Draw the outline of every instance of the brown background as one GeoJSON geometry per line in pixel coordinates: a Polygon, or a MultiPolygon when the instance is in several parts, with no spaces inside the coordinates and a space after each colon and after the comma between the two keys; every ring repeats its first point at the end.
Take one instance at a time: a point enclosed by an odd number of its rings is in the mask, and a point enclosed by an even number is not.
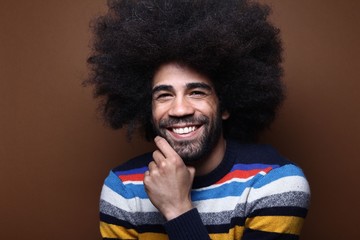
{"type": "MultiPolygon", "coordinates": [[[[91,17],[105,10],[105,1],[85,0],[78,1],[72,0],[23,0],[9,1],[1,0],[0,7],[0,213],[0,239],[99,239],[98,228],[98,198],[102,183],[110,168],[133,156],[150,149],[152,145],[144,144],[140,139],[126,144],[123,131],[112,131],[104,127],[96,113],[96,103],[91,97],[91,90],[80,86],[87,73],[86,61],[90,34],[88,24],[91,17]]],[[[285,46],[285,80],[288,87],[288,98],[271,132],[267,133],[263,140],[274,145],[285,155],[302,166],[311,184],[312,192],[312,204],[301,239],[360,239],[360,230],[358,224],[360,183],[358,175],[359,171],[360,115],[359,111],[360,39],[359,1],[265,0],[273,6],[273,21],[281,27],[285,46]]]]}

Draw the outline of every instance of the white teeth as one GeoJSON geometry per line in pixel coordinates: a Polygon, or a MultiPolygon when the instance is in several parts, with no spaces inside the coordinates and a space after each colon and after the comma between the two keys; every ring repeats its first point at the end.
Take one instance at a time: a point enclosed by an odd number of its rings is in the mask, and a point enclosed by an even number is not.
{"type": "Polygon", "coordinates": [[[194,126],[192,127],[177,128],[173,128],[173,131],[178,134],[185,134],[195,131],[196,127],[194,126]]]}

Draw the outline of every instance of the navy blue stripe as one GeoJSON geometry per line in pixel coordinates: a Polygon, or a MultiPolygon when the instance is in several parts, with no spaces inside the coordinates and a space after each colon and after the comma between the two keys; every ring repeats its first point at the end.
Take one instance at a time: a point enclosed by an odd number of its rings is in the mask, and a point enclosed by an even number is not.
{"type": "Polygon", "coordinates": [[[166,232],[163,225],[155,224],[145,224],[147,225],[142,225],[138,226],[138,233],[150,233],[148,232],[157,233],[162,233],[166,234],[166,232]]]}
{"type": "Polygon", "coordinates": [[[276,233],[259,231],[250,229],[245,229],[245,231],[243,237],[242,236],[241,240],[265,240],[263,239],[270,240],[299,240],[299,236],[298,235],[288,234],[280,233],[282,234],[276,233]]]}
{"type": "Polygon", "coordinates": [[[136,226],[133,225],[126,221],[124,221],[115,217],[105,214],[101,212],[100,213],[100,219],[101,221],[106,223],[115,225],[122,226],[128,229],[136,229],[136,226]]]}
{"type": "Polygon", "coordinates": [[[145,233],[149,232],[158,233],[165,233],[165,229],[164,229],[163,225],[159,224],[151,224],[141,225],[137,226],[129,223],[129,222],[121,220],[112,216],[102,213],[100,213],[100,220],[108,224],[112,224],[114,225],[121,226],[127,229],[134,229],[139,233],[145,233]]]}
{"type": "Polygon", "coordinates": [[[293,216],[305,218],[307,214],[308,210],[304,208],[298,207],[273,207],[269,208],[265,208],[256,210],[249,215],[249,217],[264,216],[293,216]]]}

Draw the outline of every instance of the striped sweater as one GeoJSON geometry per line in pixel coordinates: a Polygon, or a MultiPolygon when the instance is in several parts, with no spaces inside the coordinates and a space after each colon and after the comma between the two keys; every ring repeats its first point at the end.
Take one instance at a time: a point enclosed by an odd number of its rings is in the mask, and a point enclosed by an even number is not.
{"type": "Polygon", "coordinates": [[[145,191],[143,183],[143,177],[149,162],[153,160],[151,153],[137,157],[112,170],[106,179],[102,190],[100,202],[100,229],[103,239],[147,239],[151,240],[174,239],[240,239],[244,240],[287,239],[298,239],[306,215],[310,197],[308,182],[300,168],[280,156],[270,145],[244,145],[231,141],[227,141],[227,146],[223,161],[215,170],[205,176],[195,177],[191,193],[194,208],[175,219],[167,222],[150,201],[145,191]]]}

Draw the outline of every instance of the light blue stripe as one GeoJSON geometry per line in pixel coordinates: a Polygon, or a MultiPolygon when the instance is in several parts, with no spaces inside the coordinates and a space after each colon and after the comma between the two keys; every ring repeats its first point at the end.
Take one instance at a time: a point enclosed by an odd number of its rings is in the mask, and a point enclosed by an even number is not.
{"type": "Polygon", "coordinates": [[[292,176],[299,176],[304,177],[304,174],[300,168],[292,164],[288,164],[278,168],[274,169],[267,174],[261,179],[255,183],[254,188],[260,188],[264,186],[281,178],[292,176]]]}
{"type": "Polygon", "coordinates": [[[130,184],[126,184],[126,189],[130,192],[134,194],[130,197],[128,198],[131,198],[135,196],[140,198],[143,199],[148,199],[148,196],[146,192],[143,184],[136,184],[128,183],[130,184]]]}
{"type": "Polygon", "coordinates": [[[141,198],[147,198],[147,194],[145,192],[144,186],[142,185],[137,186],[132,184],[128,184],[125,186],[115,173],[111,172],[110,172],[108,176],[105,180],[104,185],[105,185],[121,196],[127,199],[133,198],[137,196],[141,198]]]}

